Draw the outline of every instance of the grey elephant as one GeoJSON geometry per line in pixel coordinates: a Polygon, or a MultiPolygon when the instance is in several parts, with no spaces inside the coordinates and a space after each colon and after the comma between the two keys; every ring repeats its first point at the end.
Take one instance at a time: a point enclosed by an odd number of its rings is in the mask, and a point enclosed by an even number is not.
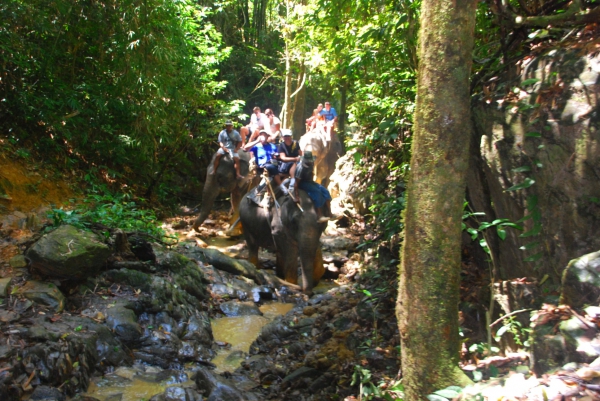
{"type": "Polygon", "coordinates": [[[275,205],[265,208],[261,207],[247,197],[243,198],[239,208],[239,215],[243,228],[243,232],[249,251],[249,261],[258,267],[258,253],[259,247],[275,250],[276,254],[276,270],[277,276],[293,284],[298,284],[298,255],[301,263],[302,291],[310,295],[313,288],[323,275],[325,271],[323,264],[320,237],[326,227],[326,223],[319,223],[312,201],[304,191],[300,190],[298,199],[303,211],[298,206],[291,197],[284,195],[279,188],[274,187],[279,209],[275,205]]]}
{"type": "Polygon", "coordinates": [[[211,212],[215,200],[220,193],[230,193],[233,212],[232,222],[237,219],[238,212],[238,208],[241,199],[248,191],[253,177],[249,175],[249,164],[252,154],[239,150],[240,162],[240,172],[245,178],[241,180],[236,179],[236,175],[233,162],[230,155],[224,155],[221,159],[216,172],[213,174],[214,161],[216,156],[216,151],[213,156],[209,165],[202,196],[202,202],[200,208],[200,214],[194,222],[193,227],[196,232],[211,212]]]}
{"type": "Polygon", "coordinates": [[[311,130],[301,137],[299,142],[301,150],[305,151],[309,148],[311,149],[315,158],[314,169],[315,167],[315,182],[319,183],[327,188],[329,183],[329,179],[335,170],[336,163],[342,152],[342,146],[336,135],[335,140],[328,142],[324,140],[322,134],[315,130],[311,130]]]}

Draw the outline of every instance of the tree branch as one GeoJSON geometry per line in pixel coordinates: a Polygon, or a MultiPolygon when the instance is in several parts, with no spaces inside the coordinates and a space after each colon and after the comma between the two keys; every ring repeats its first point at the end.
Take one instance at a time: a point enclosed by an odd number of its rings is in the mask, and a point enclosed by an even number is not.
{"type": "Polygon", "coordinates": [[[586,13],[581,9],[581,0],[573,0],[571,4],[565,12],[560,14],[545,16],[532,16],[526,17],[517,15],[513,13],[506,8],[502,10],[504,15],[508,20],[510,25],[514,28],[522,27],[535,28],[545,28],[549,26],[558,27],[566,27],[580,25],[597,22],[600,18],[600,6],[594,7],[586,13]]]}

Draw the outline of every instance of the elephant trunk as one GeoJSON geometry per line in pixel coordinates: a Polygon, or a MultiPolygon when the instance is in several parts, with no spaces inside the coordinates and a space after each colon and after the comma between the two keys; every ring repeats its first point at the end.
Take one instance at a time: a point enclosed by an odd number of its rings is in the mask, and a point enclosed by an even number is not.
{"type": "Polygon", "coordinates": [[[305,233],[298,241],[298,247],[301,264],[302,284],[302,291],[310,295],[314,286],[322,274],[315,278],[315,269],[320,270],[322,269],[322,260],[317,261],[317,256],[322,258],[319,239],[320,234],[315,226],[315,229],[305,233]]]}
{"type": "Polygon", "coordinates": [[[203,191],[201,207],[199,216],[194,222],[193,227],[197,232],[199,228],[209,215],[215,201],[219,193],[219,188],[215,176],[210,174],[213,168],[209,169],[209,170],[203,191]]]}

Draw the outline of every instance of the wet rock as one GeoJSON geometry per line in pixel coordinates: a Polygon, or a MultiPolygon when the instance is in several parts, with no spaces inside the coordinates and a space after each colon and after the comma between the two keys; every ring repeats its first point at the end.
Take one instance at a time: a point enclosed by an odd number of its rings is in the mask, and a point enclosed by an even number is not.
{"type": "Polygon", "coordinates": [[[187,397],[186,390],[180,387],[170,387],[165,390],[164,397],[165,401],[189,401],[187,397]]]}
{"type": "Polygon", "coordinates": [[[66,397],[61,391],[53,387],[45,386],[39,386],[35,388],[35,389],[30,398],[30,400],[35,401],[65,401],[66,397]]]}
{"type": "Polygon", "coordinates": [[[301,379],[306,378],[315,378],[321,375],[323,373],[311,367],[303,366],[285,377],[282,382],[282,384],[287,383],[289,384],[301,379]]]}
{"type": "Polygon", "coordinates": [[[2,310],[0,310],[0,322],[5,323],[9,323],[13,322],[19,318],[19,315],[12,311],[2,310]]]}
{"type": "Polygon", "coordinates": [[[323,302],[331,300],[333,297],[331,294],[327,293],[322,293],[324,294],[319,294],[314,296],[309,299],[308,303],[313,306],[323,302]]]}
{"type": "Polygon", "coordinates": [[[190,317],[187,323],[182,339],[185,340],[192,340],[196,341],[202,345],[210,347],[213,341],[213,336],[209,318],[205,312],[201,312],[190,317]]]}
{"type": "Polygon", "coordinates": [[[94,233],[81,230],[69,225],[64,225],[45,235],[36,242],[26,251],[25,255],[31,262],[31,269],[47,276],[72,279],[84,278],[95,273],[103,268],[111,253],[111,249],[94,233]]]}
{"type": "Polygon", "coordinates": [[[194,342],[183,341],[182,340],[180,349],[178,351],[178,357],[182,360],[194,360],[197,358],[198,354],[194,342]]]}
{"type": "Polygon", "coordinates": [[[33,281],[28,281],[27,283],[18,289],[18,294],[36,303],[47,306],[59,313],[63,311],[65,304],[65,298],[61,291],[52,283],[33,281]]]}
{"type": "Polygon", "coordinates": [[[254,265],[247,261],[234,259],[214,249],[207,249],[196,248],[194,251],[197,256],[196,257],[212,265],[216,268],[230,273],[243,276],[249,278],[258,284],[264,284],[262,276],[258,271],[254,265]]]}
{"type": "MultiPolygon", "coordinates": [[[[240,299],[240,291],[230,286],[220,283],[215,283],[210,285],[209,284],[209,289],[212,294],[213,298],[236,299],[240,299]]],[[[244,291],[241,298],[243,299],[248,296],[244,291]]]]}
{"type": "Polygon", "coordinates": [[[569,305],[576,308],[582,307],[585,304],[597,305],[600,298],[600,251],[591,253],[570,261],[563,273],[562,280],[562,286],[560,298],[560,303],[569,305]]]}
{"type": "Polygon", "coordinates": [[[162,277],[128,269],[108,270],[103,275],[108,281],[121,284],[126,284],[143,292],[138,299],[139,307],[149,313],[155,313],[166,311],[172,316],[178,319],[189,317],[196,310],[202,308],[198,298],[193,296],[183,289],[162,277]]]}
{"type": "Polygon", "coordinates": [[[8,289],[12,280],[12,278],[11,277],[7,277],[5,278],[1,278],[0,281],[0,298],[5,298],[8,294],[8,289]]]}
{"type": "Polygon", "coordinates": [[[134,376],[139,373],[137,370],[129,367],[121,366],[122,367],[118,367],[114,372],[114,375],[121,377],[128,380],[133,380],[134,376]]]}
{"type": "Polygon", "coordinates": [[[222,304],[220,306],[221,311],[228,317],[240,316],[259,315],[264,315],[254,303],[250,302],[229,301],[222,304]]]}
{"type": "Polygon", "coordinates": [[[24,268],[28,266],[28,262],[24,255],[17,255],[13,257],[9,260],[9,262],[10,266],[14,268],[24,268]]]}
{"type": "Polygon", "coordinates": [[[158,329],[165,332],[174,333],[178,336],[181,335],[181,328],[180,330],[177,323],[167,312],[159,312],[156,316],[155,322],[158,326],[158,329]]]}
{"type": "Polygon", "coordinates": [[[138,350],[134,352],[135,357],[146,363],[164,368],[168,368],[177,358],[180,350],[182,346],[181,341],[174,333],[166,333],[159,330],[153,330],[149,336],[143,338],[138,350]]]}
{"type": "Polygon", "coordinates": [[[253,300],[256,304],[257,303],[261,301],[272,300],[276,298],[276,297],[272,288],[265,286],[258,286],[251,289],[253,300]]]}
{"type": "Polygon", "coordinates": [[[317,311],[313,306],[308,306],[303,309],[303,314],[307,316],[311,316],[318,312],[317,311]]]}
{"type": "Polygon", "coordinates": [[[230,381],[221,377],[215,375],[211,372],[205,369],[199,369],[196,374],[195,381],[199,390],[204,391],[209,401],[240,401],[252,399],[247,393],[245,394],[236,388],[234,386],[230,381]]]}
{"type": "Polygon", "coordinates": [[[122,305],[118,304],[115,307],[107,309],[106,314],[106,324],[116,335],[120,340],[126,343],[131,344],[135,343],[139,341],[142,333],[142,330],[140,326],[137,322],[137,318],[134,312],[122,305]]]}
{"type": "Polygon", "coordinates": [[[156,255],[156,263],[160,269],[171,272],[174,283],[180,288],[200,300],[207,299],[208,295],[204,283],[205,279],[196,262],[181,254],[176,252],[166,251],[158,247],[154,247],[154,251],[156,255]]]}

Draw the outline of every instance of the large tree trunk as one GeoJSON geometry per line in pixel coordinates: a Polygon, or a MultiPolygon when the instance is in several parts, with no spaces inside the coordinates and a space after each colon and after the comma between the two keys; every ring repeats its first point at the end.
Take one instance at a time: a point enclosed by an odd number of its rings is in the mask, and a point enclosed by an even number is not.
{"type": "Polygon", "coordinates": [[[422,6],[417,99],[414,137],[405,221],[405,238],[402,253],[397,313],[402,344],[402,368],[404,379],[406,400],[420,400],[434,391],[452,384],[463,384],[468,380],[458,367],[459,345],[458,317],[462,203],[465,195],[465,179],[467,167],[470,126],[469,78],[471,67],[476,0],[457,0],[449,1],[423,0],[422,6]]]}

